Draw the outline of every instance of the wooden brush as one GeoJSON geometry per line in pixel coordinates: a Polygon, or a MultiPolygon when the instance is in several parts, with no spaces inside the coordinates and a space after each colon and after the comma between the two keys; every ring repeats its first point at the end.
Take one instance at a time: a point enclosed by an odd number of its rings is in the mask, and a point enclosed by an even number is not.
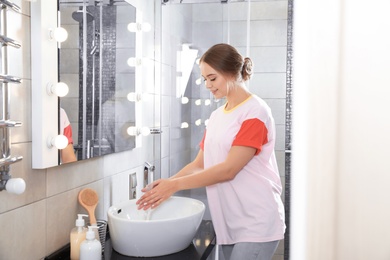
{"type": "Polygon", "coordinates": [[[78,198],[79,202],[87,211],[89,215],[90,223],[92,225],[96,225],[97,223],[95,216],[95,210],[98,203],[98,195],[96,191],[87,187],[79,192],[78,198]]]}

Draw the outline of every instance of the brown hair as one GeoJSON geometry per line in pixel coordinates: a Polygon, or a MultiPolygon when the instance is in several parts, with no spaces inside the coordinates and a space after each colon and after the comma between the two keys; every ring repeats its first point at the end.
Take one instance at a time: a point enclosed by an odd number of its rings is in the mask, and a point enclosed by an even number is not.
{"type": "Polygon", "coordinates": [[[252,61],[249,57],[243,58],[239,52],[232,46],[228,44],[221,43],[213,46],[204,53],[200,59],[200,63],[205,62],[218,72],[225,76],[234,77],[238,81],[245,81],[249,80],[252,75],[252,69],[253,65],[252,61]]]}

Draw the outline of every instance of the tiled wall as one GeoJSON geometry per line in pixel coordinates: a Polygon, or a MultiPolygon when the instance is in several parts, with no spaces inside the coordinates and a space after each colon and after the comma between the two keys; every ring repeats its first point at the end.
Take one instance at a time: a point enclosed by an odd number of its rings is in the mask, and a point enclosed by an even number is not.
{"type": "MultiPolygon", "coordinates": [[[[200,77],[200,71],[195,63],[192,76],[185,94],[190,100],[188,104],[181,104],[181,100],[175,96],[176,56],[177,52],[183,43],[192,43],[191,48],[198,49],[200,57],[213,44],[224,42],[232,44],[240,51],[242,55],[247,56],[247,38],[246,31],[248,7],[246,2],[227,4],[216,3],[180,4],[170,4],[162,7],[162,51],[162,111],[163,116],[162,124],[167,133],[162,135],[162,172],[167,176],[173,175],[183,166],[195,157],[199,149],[198,145],[203,135],[204,129],[204,122],[215,108],[224,102],[215,103],[213,98],[203,85],[199,86],[195,84],[195,80],[200,77]],[[180,129],[180,123],[184,121],[188,122],[190,126],[188,129],[180,129]],[[195,125],[196,119],[201,119],[203,123],[200,127],[195,125]],[[204,106],[205,99],[211,99],[211,106],[204,106]],[[195,100],[202,99],[201,106],[195,105],[195,100]]],[[[250,32],[249,55],[254,63],[254,75],[249,84],[249,90],[261,97],[268,103],[272,110],[275,119],[277,136],[276,152],[281,178],[284,183],[285,155],[286,81],[287,46],[287,28],[288,0],[282,1],[252,1],[250,13],[250,32]]],[[[182,195],[194,197],[207,203],[204,189],[193,190],[181,192],[182,195]]],[[[274,259],[283,259],[283,242],[281,244],[274,259]]],[[[211,218],[207,210],[204,218],[211,218]]]]}
{"type": "MultiPolygon", "coordinates": [[[[69,242],[69,233],[75,222],[76,214],[87,212],[77,203],[77,195],[82,188],[89,187],[95,189],[99,195],[99,203],[96,210],[97,219],[106,219],[106,213],[109,206],[120,201],[128,199],[129,194],[128,179],[130,173],[137,172],[139,184],[143,182],[141,176],[145,160],[154,163],[159,170],[160,161],[159,136],[151,136],[143,138],[142,147],[132,150],[42,170],[36,170],[31,167],[32,128],[31,115],[31,53],[30,44],[35,35],[30,35],[30,1],[16,0],[14,2],[22,8],[22,13],[18,14],[12,11],[7,11],[8,19],[7,28],[8,36],[21,42],[22,49],[8,49],[8,74],[22,77],[23,83],[19,85],[10,85],[11,95],[11,103],[10,114],[12,119],[23,121],[23,127],[11,129],[11,151],[13,155],[23,155],[23,160],[11,166],[11,173],[13,177],[22,177],[26,182],[26,191],[20,195],[12,195],[5,191],[0,192],[0,221],[1,225],[0,240],[0,259],[15,260],[36,260],[41,259],[65,245],[69,242]]],[[[160,8],[158,0],[140,0],[132,2],[142,11],[144,19],[154,26],[155,8],[160,8]]],[[[144,124],[150,126],[160,124],[159,103],[152,100],[143,104],[143,109],[148,112],[144,117],[144,124]]],[[[153,30],[143,36],[143,56],[155,62],[154,34],[153,30]]],[[[156,92],[154,81],[154,67],[144,68],[143,88],[152,94],[156,92]]],[[[159,45],[159,37],[156,44],[159,45]]]]}

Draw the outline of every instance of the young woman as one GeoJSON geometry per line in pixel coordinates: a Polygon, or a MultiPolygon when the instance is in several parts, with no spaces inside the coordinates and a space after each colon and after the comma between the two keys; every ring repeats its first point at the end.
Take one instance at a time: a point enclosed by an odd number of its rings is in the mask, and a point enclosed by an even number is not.
{"type": "Polygon", "coordinates": [[[157,180],[152,184],[153,188],[148,191],[144,189],[144,194],[137,202],[139,209],[155,208],[177,191],[182,190],[202,187],[206,186],[209,207],[217,238],[217,244],[221,245],[226,260],[271,260],[280,240],[283,239],[285,230],[284,217],[284,209],[281,198],[282,188],[274,152],[275,140],[275,128],[271,110],[263,100],[248,91],[245,86],[245,81],[250,79],[252,72],[252,62],[250,58],[243,58],[234,47],[227,44],[217,44],[209,49],[200,59],[200,68],[207,89],[218,99],[226,97],[226,104],[218,108],[211,114],[197,157],[171,178],[157,180]]]}

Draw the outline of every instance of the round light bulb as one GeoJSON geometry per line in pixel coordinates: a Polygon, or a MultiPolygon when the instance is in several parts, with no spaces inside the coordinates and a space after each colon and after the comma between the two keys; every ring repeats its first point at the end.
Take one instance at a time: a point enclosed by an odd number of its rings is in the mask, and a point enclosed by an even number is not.
{"type": "Polygon", "coordinates": [[[211,100],[209,99],[207,99],[204,101],[205,105],[206,106],[207,106],[211,104],[211,100]]]}
{"type": "Polygon", "coordinates": [[[132,102],[136,102],[141,101],[142,97],[143,96],[139,93],[131,92],[127,95],[127,99],[132,102]]]}
{"type": "Polygon", "coordinates": [[[5,187],[6,189],[9,193],[18,194],[18,195],[23,193],[25,191],[26,185],[25,181],[21,178],[12,178],[8,180],[5,187]]]}
{"type": "Polygon", "coordinates": [[[137,136],[138,134],[138,128],[134,126],[130,126],[132,127],[128,127],[127,130],[128,135],[133,136],[137,136]]]}
{"type": "Polygon", "coordinates": [[[151,132],[149,128],[147,127],[142,127],[140,132],[142,132],[140,133],[144,136],[148,136],[151,132]]]}
{"type": "Polygon", "coordinates": [[[133,57],[132,57],[128,59],[127,62],[128,66],[132,67],[141,66],[142,64],[142,59],[133,57]]]}
{"type": "Polygon", "coordinates": [[[58,82],[54,87],[55,87],[54,94],[55,94],[60,97],[63,97],[67,95],[69,91],[69,89],[68,85],[62,82],[58,82]]]}
{"type": "Polygon", "coordinates": [[[202,81],[201,77],[200,79],[199,77],[198,80],[197,78],[195,82],[196,84],[197,85],[201,85],[202,81]]]}
{"type": "Polygon", "coordinates": [[[68,32],[66,31],[67,30],[61,27],[57,27],[59,28],[54,29],[53,34],[53,38],[58,42],[64,42],[68,37],[68,32]]]}
{"type": "Polygon", "coordinates": [[[195,121],[195,125],[200,126],[202,122],[202,121],[203,120],[199,119],[195,121]]]}
{"type": "Polygon", "coordinates": [[[189,102],[189,98],[187,97],[182,97],[181,100],[182,105],[183,104],[187,104],[189,102]]]}
{"type": "Polygon", "coordinates": [[[201,106],[201,99],[197,99],[195,102],[195,105],[199,106],[200,104],[201,106]]]}
{"type": "Polygon", "coordinates": [[[54,140],[53,146],[54,146],[58,149],[64,149],[68,144],[68,138],[66,136],[62,135],[59,135],[55,137],[54,140]]]}
{"type": "Polygon", "coordinates": [[[139,31],[138,26],[139,28],[139,24],[137,23],[132,23],[134,22],[130,23],[129,23],[127,27],[128,31],[132,32],[136,32],[139,31]]]}
{"type": "Polygon", "coordinates": [[[47,92],[49,95],[53,94],[60,97],[63,97],[67,95],[69,91],[69,88],[67,84],[62,82],[59,82],[55,84],[48,83],[47,86],[47,92]]]}
{"type": "Polygon", "coordinates": [[[181,128],[188,128],[189,126],[190,125],[186,122],[182,122],[181,124],[181,128]]]}

